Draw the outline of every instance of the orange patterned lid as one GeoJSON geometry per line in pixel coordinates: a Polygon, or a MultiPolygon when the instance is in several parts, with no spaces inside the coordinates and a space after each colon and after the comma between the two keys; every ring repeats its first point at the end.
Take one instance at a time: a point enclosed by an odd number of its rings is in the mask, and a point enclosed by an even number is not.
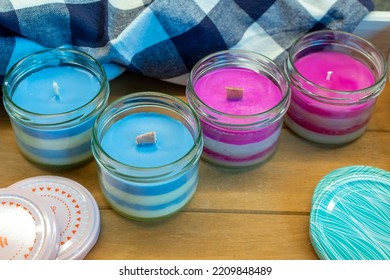
{"type": "Polygon", "coordinates": [[[43,199],[27,191],[14,189],[0,189],[0,259],[5,260],[51,260],[56,258],[59,248],[59,243],[60,235],[57,227],[55,215],[49,206],[43,199]]]}
{"type": "Polygon", "coordinates": [[[57,259],[61,260],[78,259],[83,259],[96,243],[100,232],[100,217],[98,207],[96,201],[88,190],[77,182],[66,178],[55,176],[37,176],[20,181],[10,186],[9,189],[17,189],[27,191],[32,195],[37,195],[49,205],[56,218],[59,230],[60,238],[59,245],[60,245],[57,259]]]}

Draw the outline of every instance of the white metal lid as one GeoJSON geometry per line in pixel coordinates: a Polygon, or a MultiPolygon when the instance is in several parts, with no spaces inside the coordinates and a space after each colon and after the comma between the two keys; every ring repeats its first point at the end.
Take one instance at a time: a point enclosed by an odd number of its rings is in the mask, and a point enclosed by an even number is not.
{"type": "Polygon", "coordinates": [[[57,219],[60,235],[60,245],[57,260],[66,260],[83,259],[93,247],[96,243],[100,232],[100,219],[99,210],[96,201],[88,190],[77,182],[66,178],[55,176],[37,176],[20,181],[10,186],[9,188],[23,189],[40,196],[46,200],[54,212],[57,219]]]}
{"type": "Polygon", "coordinates": [[[52,211],[42,198],[31,194],[30,192],[16,189],[0,189],[0,259],[7,260],[51,260],[56,258],[59,248],[59,242],[60,238],[56,223],[56,218],[52,211]]]}

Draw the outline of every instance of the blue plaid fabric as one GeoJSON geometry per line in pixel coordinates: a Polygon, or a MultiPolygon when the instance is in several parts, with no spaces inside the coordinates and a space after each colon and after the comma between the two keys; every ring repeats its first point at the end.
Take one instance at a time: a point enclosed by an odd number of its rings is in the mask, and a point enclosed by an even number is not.
{"type": "Polygon", "coordinates": [[[188,73],[197,61],[210,53],[227,49],[247,49],[261,53],[280,63],[286,58],[286,51],[299,36],[311,31],[325,28],[352,31],[369,11],[373,10],[373,3],[368,0],[183,0],[133,0],[129,1],[117,0],[102,1],[88,0],[0,0],[0,80],[2,81],[7,71],[16,61],[33,52],[46,48],[69,47],[86,52],[98,59],[106,68],[109,78],[114,78],[124,70],[128,70],[148,76],[183,84],[188,73]]]}

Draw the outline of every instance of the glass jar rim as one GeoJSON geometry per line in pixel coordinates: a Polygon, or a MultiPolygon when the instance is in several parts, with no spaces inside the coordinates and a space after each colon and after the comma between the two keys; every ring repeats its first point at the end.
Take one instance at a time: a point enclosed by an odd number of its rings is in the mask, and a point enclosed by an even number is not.
{"type": "MultiPolygon", "coordinates": [[[[303,81],[309,85],[324,91],[335,93],[348,96],[352,94],[356,95],[364,93],[371,89],[376,87],[380,84],[386,79],[387,71],[387,65],[386,60],[382,52],[377,48],[370,42],[364,38],[355,34],[344,31],[338,30],[317,30],[303,35],[295,40],[289,49],[287,59],[294,71],[303,81]],[[328,34],[339,35],[353,39],[369,47],[374,50],[380,62],[382,62],[383,71],[371,86],[356,90],[336,90],[327,88],[320,85],[309,80],[299,72],[295,65],[293,57],[294,51],[299,43],[300,43],[305,39],[322,34],[328,34]]],[[[320,97],[326,100],[334,101],[335,100],[343,100],[339,98],[334,98],[319,96],[320,97]]],[[[368,95],[360,99],[366,100],[372,95],[368,95]]],[[[335,39],[334,42],[342,42],[338,39],[335,39]]],[[[308,96],[317,96],[316,94],[311,94],[308,96]]],[[[375,97],[376,95],[372,96],[375,97]]]]}
{"type": "MultiPolygon", "coordinates": [[[[64,48],[50,48],[35,52],[21,59],[12,66],[6,74],[2,86],[4,103],[10,104],[14,110],[16,109],[19,114],[37,117],[45,119],[61,119],[67,115],[78,115],[77,113],[83,108],[91,106],[99,97],[101,93],[108,85],[106,73],[102,65],[93,57],[87,53],[69,48],[64,48]],[[96,68],[101,76],[99,76],[100,89],[96,93],[94,97],[86,103],[79,107],[65,112],[48,114],[32,112],[21,107],[13,102],[12,97],[7,89],[7,86],[11,76],[17,70],[25,66],[31,66],[30,62],[34,62],[34,58],[47,54],[49,58],[58,58],[58,64],[54,65],[49,65],[49,67],[58,66],[66,62],[67,65],[74,65],[78,67],[87,69],[91,73],[85,65],[81,65],[73,60],[72,59],[62,60],[67,54],[71,54],[75,57],[81,57],[92,63],[96,68]]],[[[45,123],[45,125],[56,125],[68,122],[78,118],[78,116],[73,117],[75,118],[69,118],[65,121],[50,123],[45,123]]],[[[17,79],[22,79],[32,71],[29,71],[17,79]]],[[[43,64],[38,69],[45,69],[45,65],[43,64]]],[[[94,111],[92,110],[88,115],[89,115],[94,111]]]]}
{"type": "MultiPolygon", "coordinates": [[[[193,109],[188,104],[176,97],[164,93],[149,91],[137,92],[119,98],[109,105],[100,113],[96,120],[92,130],[92,150],[94,154],[96,153],[95,149],[102,153],[109,162],[114,164],[120,166],[122,170],[133,170],[143,174],[147,172],[155,171],[163,169],[175,170],[178,163],[192,154],[195,153],[196,157],[192,158],[190,162],[196,161],[199,159],[203,145],[203,137],[200,122],[193,109]],[[107,118],[107,115],[118,105],[122,103],[126,105],[125,101],[131,99],[136,99],[139,98],[151,98],[150,100],[156,101],[158,98],[177,103],[187,109],[191,114],[192,118],[195,122],[196,128],[195,127],[196,136],[194,139],[194,143],[189,151],[178,159],[172,162],[162,165],[154,167],[140,167],[126,164],[110,156],[103,148],[100,143],[98,134],[99,122],[104,121],[102,125],[104,127],[113,116],[107,118]],[[195,151],[197,148],[199,151],[195,151]]],[[[173,172],[166,172],[166,173],[153,176],[142,176],[141,179],[151,179],[172,173],[173,172]]],[[[129,110],[128,106],[127,108],[119,108],[115,115],[119,114],[122,112],[129,110]]],[[[146,105],[153,107],[160,107],[156,104],[149,103],[146,105]]],[[[175,112],[179,114],[179,111],[172,110],[175,112]]],[[[140,173],[136,177],[140,178],[140,173]]],[[[108,165],[102,164],[106,167],[108,165]]]]}
{"type": "MultiPolygon", "coordinates": [[[[288,79],[286,75],[273,60],[266,56],[261,54],[254,51],[241,49],[228,49],[209,54],[200,60],[195,64],[190,72],[187,85],[194,94],[195,97],[199,103],[210,111],[217,114],[221,114],[229,118],[236,119],[244,119],[260,117],[268,114],[273,111],[277,109],[284,104],[289,101],[289,92],[288,79]],[[269,63],[277,69],[279,74],[282,76],[285,82],[286,88],[283,93],[281,89],[282,96],[281,100],[277,104],[270,108],[264,111],[258,113],[252,114],[240,115],[222,112],[210,106],[201,100],[196,93],[193,84],[194,76],[194,71],[199,68],[200,65],[214,57],[220,56],[226,54],[234,54],[239,55],[239,54],[255,56],[259,60],[263,62],[269,63]]],[[[238,67],[237,68],[246,68],[244,67],[238,67]]]]}

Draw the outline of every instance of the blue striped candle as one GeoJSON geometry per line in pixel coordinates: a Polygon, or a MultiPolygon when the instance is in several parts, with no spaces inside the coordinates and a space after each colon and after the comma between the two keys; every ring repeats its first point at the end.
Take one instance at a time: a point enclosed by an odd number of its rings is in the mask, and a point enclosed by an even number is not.
{"type": "Polygon", "coordinates": [[[191,199],[195,193],[198,183],[199,158],[203,147],[202,135],[198,119],[191,109],[183,102],[173,97],[164,94],[154,93],[139,93],[124,97],[111,105],[98,117],[93,131],[92,150],[97,162],[100,185],[103,193],[114,210],[127,217],[138,220],[154,220],[170,216],[184,207],[191,199]],[[151,133],[156,137],[146,143],[139,141],[139,136],[151,133]]]}
{"type": "Polygon", "coordinates": [[[82,163],[91,157],[91,150],[90,146],[92,127],[97,115],[106,104],[109,92],[108,85],[104,71],[100,64],[91,57],[78,51],[62,49],[54,49],[36,53],[23,59],[11,68],[5,79],[3,87],[4,95],[4,105],[9,115],[16,139],[20,150],[27,158],[36,163],[43,166],[58,168],[70,167],[82,163]]]}

